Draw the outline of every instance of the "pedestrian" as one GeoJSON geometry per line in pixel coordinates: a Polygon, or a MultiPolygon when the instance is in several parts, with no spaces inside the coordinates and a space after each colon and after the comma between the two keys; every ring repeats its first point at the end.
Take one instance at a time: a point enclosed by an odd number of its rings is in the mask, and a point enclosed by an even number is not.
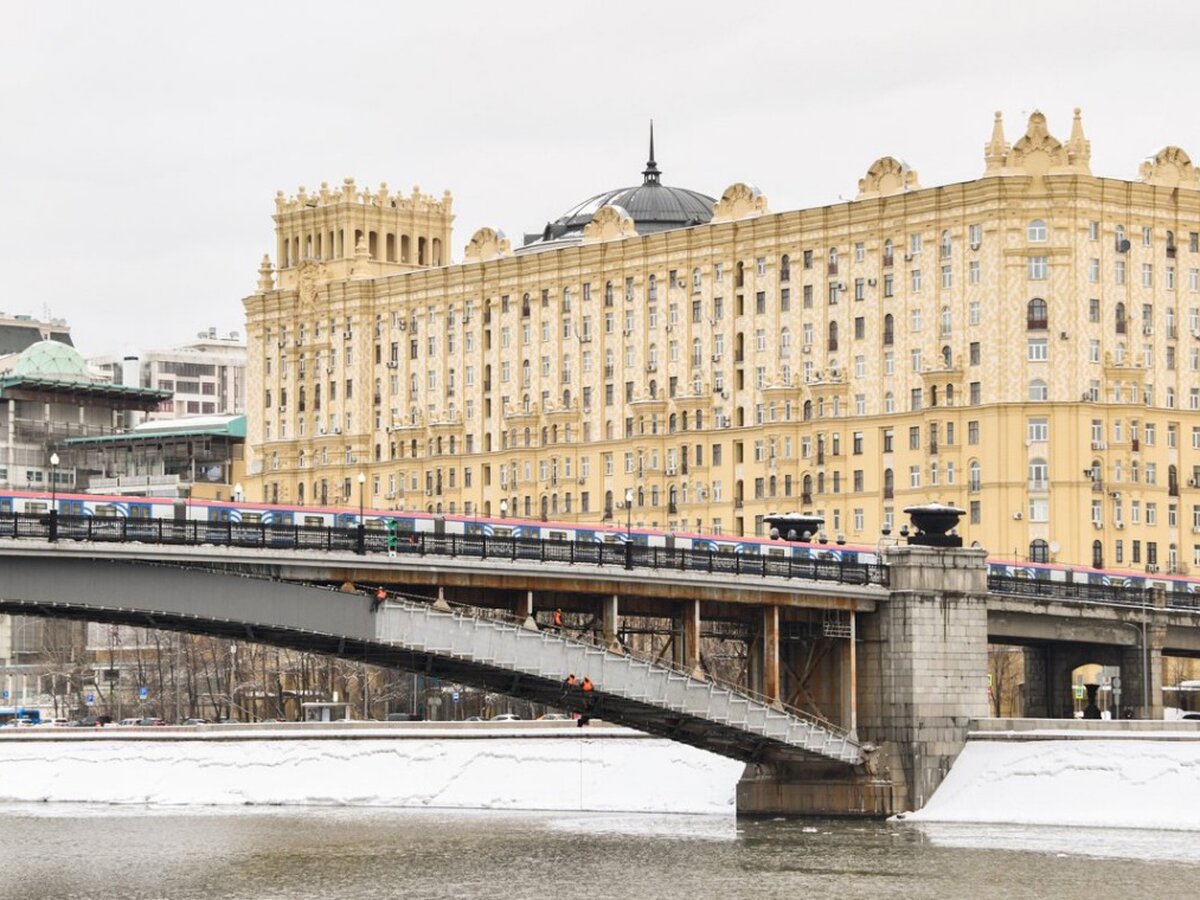
{"type": "Polygon", "coordinates": [[[553,626],[558,629],[563,628],[563,616],[561,608],[556,608],[553,615],[553,626]]]}
{"type": "Polygon", "coordinates": [[[594,708],[595,701],[594,690],[594,685],[589,676],[585,675],[582,680],[581,685],[581,689],[583,693],[584,699],[583,705],[584,711],[577,723],[577,727],[582,727],[590,723],[590,715],[594,708]]]}
{"type": "Polygon", "coordinates": [[[387,598],[387,592],[381,585],[376,591],[372,603],[371,610],[374,614],[387,598]]]}
{"type": "Polygon", "coordinates": [[[564,686],[573,686],[577,684],[577,680],[576,676],[571,672],[564,681],[564,686]]]}

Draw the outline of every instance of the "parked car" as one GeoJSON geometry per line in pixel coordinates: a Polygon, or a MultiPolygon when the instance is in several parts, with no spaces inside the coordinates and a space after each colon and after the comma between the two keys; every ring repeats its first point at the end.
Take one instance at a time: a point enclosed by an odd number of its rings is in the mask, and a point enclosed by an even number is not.
{"type": "Polygon", "coordinates": [[[511,713],[504,713],[492,717],[487,721],[494,722],[512,722],[521,721],[520,717],[511,713]]]}
{"type": "Polygon", "coordinates": [[[475,715],[467,717],[462,721],[471,722],[482,722],[485,720],[480,716],[475,715]]]}
{"type": "Polygon", "coordinates": [[[568,715],[561,713],[547,713],[538,717],[537,721],[572,721],[572,718],[568,715]]]}
{"type": "Polygon", "coordinates": [[[183,720],[180,724],[187,726],[196,725],[202,725],[207,724],[207,719],[196,717],[191,717],[183,720]]]}
{"type": "Polygon", "coordinates": [[[156,717],[144,717],[135,721],[135,724],[139,726],[154,726],[152,727],[164,726],[167,724],[163,719],[156,717]]]}
{"type": "Polygon", "coordinates": [[[135,726],[139,724],[140,720],[139,718],[124,718],[119,721],[119,726],[135,726]]]}
{"type": "Polygon", "coordinates": [[[89,715],[76,720],[70,723],[73,727],[101,727],[112,723],[111,717],[106,715],[89,715]]]}
{"type": "Polygon", "coordinates": [[[388,713],[384,721],[391,722],[404,722],[423,721],[422,717],[418,714],[406,713],[388,713]]]}

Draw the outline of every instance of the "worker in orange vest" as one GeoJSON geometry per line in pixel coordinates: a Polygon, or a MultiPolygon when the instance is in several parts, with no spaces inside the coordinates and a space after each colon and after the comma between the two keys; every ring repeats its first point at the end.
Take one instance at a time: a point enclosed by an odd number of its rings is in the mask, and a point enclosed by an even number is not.
{"type": "Polygon", "coordinates": [[[387,591],[381,586],[376,591],[372,602],[371,611],[375,613],[387,598],[387,591]]]}
{"type": "Polygon", "coordinates": [[[577,721],[577,727],[582,727],[589,724],[590,718],[589,714],[592,712],[594,704],[594,685],[589,676],[585,675],[582,680],[581,689],[584,694],[584,712],[577,721]]]}
{"type": "Polygon", "coordinates": [[[553,617],[553,627],[561,629],[563,626],[563,616],[561,608],[557,608],[554,612],[553,617]]]}

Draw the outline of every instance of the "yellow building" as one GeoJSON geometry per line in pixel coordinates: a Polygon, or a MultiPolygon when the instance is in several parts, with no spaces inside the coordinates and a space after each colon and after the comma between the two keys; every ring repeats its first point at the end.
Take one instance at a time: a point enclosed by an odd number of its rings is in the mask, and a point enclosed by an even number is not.
{"type": "Polygon", "coordinates": [[[459,264],[448,262],[452,198],[343,188],[276,200],[277,269],[264,257],[257,292],[246,299],[249,339],[248,496],[286,503],[357,505],[362,472],[368,508],[500,515],[595,523],[625,523],[624,495],[631,490],[633,524],[685,531],[757,534],[765,513],[797,509],[823,514],[829,535],[869,545],[909,502],[936,500],[966,508],[962,536],[1002,556],[1180,572],[1200,563],[1200,174],[1181,149],[1166,147],[1130,181],[1094,176],[1078,110],[1067,142],[1058,141],[1037,112],[1018,141],[1008,143],[997,112],[979,180],[924,189],[911,168],[889,156],[872,163],[852,201],[777,214],[750,184],[732,184],[719,199],[663,185],[652,152],[640,184],[586,200],[517,250],[495,229],[475,231],[459,264]]]}

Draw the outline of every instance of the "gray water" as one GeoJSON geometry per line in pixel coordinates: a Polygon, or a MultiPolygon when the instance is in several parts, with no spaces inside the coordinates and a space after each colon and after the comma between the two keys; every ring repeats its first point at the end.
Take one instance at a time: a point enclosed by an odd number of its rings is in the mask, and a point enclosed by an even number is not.
{"type": "Polygon", "coordinates": [[[178,809],[43,805],[0,807],[0,898],[75,900],[116,897],[191,900],[218,898],[443,898],[656,898],[875,898],[1075,898],[1195,896],[1200,888],[1196,835],[1183,833],[911,825],[841,821],[751,821],[712,817],[539,813],[440,812],[337,808],[178,809]]]}

